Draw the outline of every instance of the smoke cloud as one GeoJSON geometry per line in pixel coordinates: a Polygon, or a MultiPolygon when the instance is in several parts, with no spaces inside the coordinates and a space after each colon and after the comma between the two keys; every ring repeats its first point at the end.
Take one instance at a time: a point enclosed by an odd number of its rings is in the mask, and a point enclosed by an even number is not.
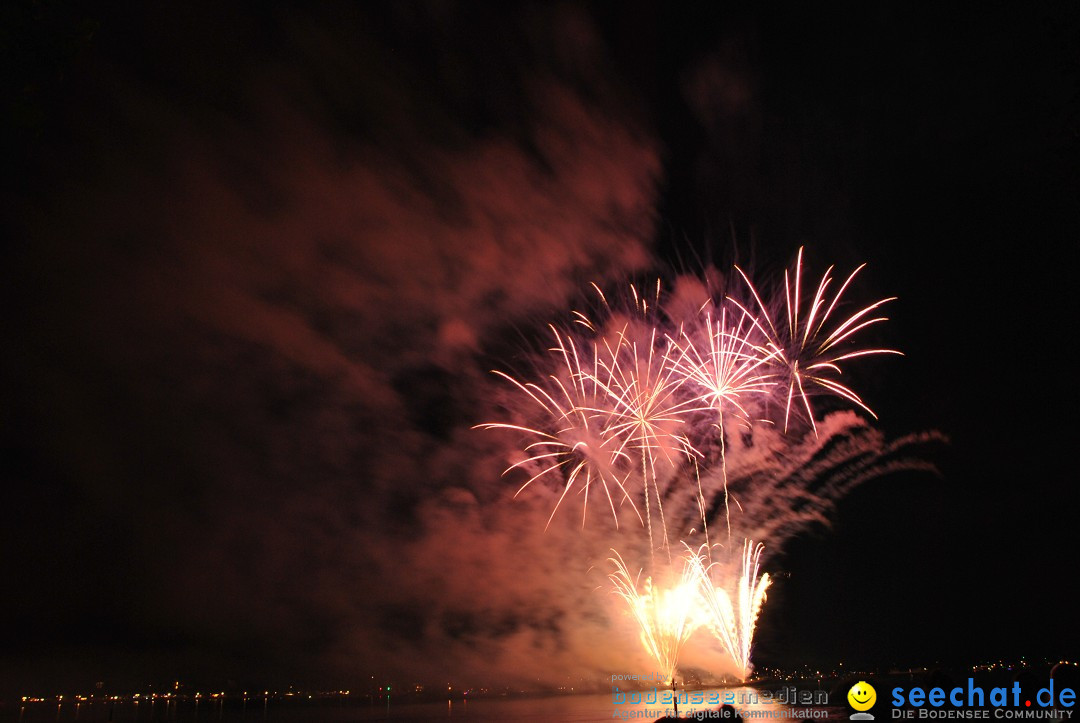
{"type": "MultiPolygon", "coordinates": [[[[7,413],[25,421],[15,443],[27,462],[15,482],[30,508],[52,499],[52,513],[40,513],[47,538],[35,552],[25,540],[7,546],[28,583],[5,612],[29,622],[34,606],[49,605],[56,625],[15,634],[12,645],[62,648],[89,629],[108,646],[140,650],[168,677],[184,664],[284,678],[395,676],[431,682],[561,682],[571,671],[615,666],[597,629],[578,628],[576,615],[605,616],[577,547],[591,538],[543,534],[542,499],[520,505],[509,499],[496,443],[469,428],[490,416],[491,362],[592,279],[603,282],[648,266],[660,160],[644,124],[621,106],[601,42],[585,17],[573,9],[510,11],[483,21],[503,25],[490,46],[474,48],[470,31],[446,35],[444,23],[469,28],[468,10],[424,5],[350,11],[331,17],[281,11],[267,29],[227,16],[220,31],[181,26],[184,43],[206,43],[204,57],[176,56],[174,33],[157,30],[135,42],[164,45],[149,69],[127,63],[123,38],[103,38],[80,82],[83,98],[72,114],[70,138],[46,150],[50,168],[27,202],[26,251],[19,257],[20,292],[32,301],[12,370],[28,390],[7,413]],[[103,564],[116,571],[108,593],[63,596],[98,584],[79,570],[103,564]],[[437,43],[438,54],[399,55],[395,41],[437,43]],[[233,41],[261,61],[242,63],[233,41]],[[235,62],[227,80],[214,65],[235,62]],[[485,77],[495,86],[475,95],[485,77]]],[[[107,653],[88,664],[101,676],[119,666],[107,653]]]]}

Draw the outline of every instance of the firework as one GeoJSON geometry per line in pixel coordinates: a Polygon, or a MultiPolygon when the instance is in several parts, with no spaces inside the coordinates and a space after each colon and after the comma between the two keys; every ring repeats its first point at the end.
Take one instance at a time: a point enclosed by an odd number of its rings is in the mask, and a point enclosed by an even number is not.
{"type": "MultiPolygon", "coordinates": [[[[730,409],[749,428],[750,418],[744,397],[767,394],[773,384],[767,364],[775,354],[753,342],[756,323],[745,311],[738,315],[738,323],[729,323],[728,309],[724,307],[714,325],[711,311],[705,313],[703,327],[689,332],[682,327],[679,342],[673,342],[674,353],[668,358],[672,370],[683,376],[692,387],[696,387],[700,393],[694,400],[700,407],[715,412],[725,498],[725,516],[730,539],[730,509],[728,503],[726,448],[724,422],[726,410],[730,409]]],[[[703,529],[708,540],[708,523],[699,471],[695,461],[695,471],[703,529]]]]}
{"type": "MultiPolygon", "coordinates": [[[[873,316],[875,311],[896,297],[885,298],[863,308],[835,323],[832,317],[849,285],[866,264],[861,265],[852,272],[829,300],[829,288],[834,282],[831,265],[823,275],[812,298],[807,312],[803,303],[802,264],[803,249],[799,248],[794,272],[784,271],[783,304],[766,304],[745,272],[739,266],[735,267],[745,283],[760,314],[760,319],[754,320],[755,327],[763,334],[782,382],[780,386],[784,409],[784,431],[788,430],[793,405],[802,405],[811,426],[817,430],[808,390],[815,386],[851,401],[876,419],[876,415],[855,392],[835,378],[841,375],[840,363],[858,357],[880,354],[902,354],[896,350],[881,348],[852,348],[847,344],[856,333],[870,326],[888,320],[883,316],[873,316]],[[782,316],[773,310],[782,305],[782,316]]],[[[744,306],[733,300],[731,301],[753,318],[744,306]]]]}
{"type": "Polygon", "coordinates": [[[482,428],[514,430],[528,437],[523,456],[506,470],[524,469],[529,476],[515,496],[537,481],[559,479],[562,487],[547,524],[574,490],[581,495],[584,526],[592,490],[600,489],[618,526],[619,508],[628,504],[648,532],[650,574],[632,576],[619,553],[613,551],[611,582],[638,626],[641,644],[672,682],[682,646],[701,625],[709,628],[743,679],[750,675],[753,638],[771,578],[760,570],[765,539],[774,551],[794,532],[812,523],[824,523],[837,498],[867,479],[899,469],[934,469],[928,464],[901,455],[908,446],[938,439],[932,434],[904,438],[890,444],[855,411],[834,412],[816,420],[810,396],[819,391],[845,399],[877,418],[857,393],[839,381],[844,363],[855,358],[899,351],[853,345],[853,336],[887,318],[876,313],[891,297],[848,313],[843,296],[863,266],[837,284],[830,266],[809,296],[803,281],[803,249],[774,297],[763,297],[743,270],[735,266],[749,294],[741,301],[731,296],[705,302],[693,317],[681,313],[678,329],[664,311],[660,284],[647,296],[631,284],[628,302],[617,312],[594,283],[603,312],[598,323],[581,310],[572,312],[572,328],[551,327],[555,342],[539,382],[523,381],[498,371],[527,402],[526,422],[483,424],[482,428]],[[693,533],[692,505],[705,537],[705,545],[672,560],[668,516],[676,526],[675,541],[693,533]],[[722,503],[729,543],[716,563],[708,529],[722,503]],[[776,401],[783,409],[783,425],[758,424],[776,401]],[[668,551],[666,562],[657,567],[654,525],[663,530],[659,548],[668,551]],[[804,433],[790,432],[792,418],[806,414],[804,433]],[[733,525],[744,540],[740,557],[731,544],[733,525]],[[725,431],[732,421],[742,428],[728,443],[725,431]],[[697,486],[686,484],[692,467],[697,486]]]}
{"type": "Polygon", "coordinates": [[[744,397],[757,394],[768,394],[776,383],[768,366],[776,353],[754,342],[757,322],[746,312],[740,310],[738,322],[732,322],[727,308],[722,308],[718,319],[714,321],[711,311],[705,313],[703,326],[689,331],[680,328],[680,338],[672,341],[673,350],[669,357],[669,363],[673,371],[681,375],[700,392],[694,401],[707,409],[715,410],[720,417],[729,408],[749,427],[751,420],[744,397]]]}
{"type": "Polygon", "coordinates": [[[735,603],[721,580],[717,585],[717,563],[705,564],[705,555],[688,551],[687,564],[695,581],[706,624],[726,652],[732,657],[740,677],[745,681],[752,669],[750,658],[756,625],[770,582],[768,573],[759,574],[759,565],[763,545],[744,540],[740,572],[735,585],[735,603]]]}
{"type": "MultiPolygon", "coordinates": [[[[608,421],[604,431],[621,440],[616,450],[620,456],[633,452],[640,460],[650,552],[655,549],[651,516],[650,481],[663,531],[662,548],[667,548],[669,543],[657,468],[657,460],[661,459],[674,467],[683,459],[692,459],[700,455],[685,435],[686,415],[692,406],[692,400],[682,399],[678,393],[685,380],[667,361],[667,355],[658,353],[658,347],[669,343],[655,327],[640,329],[624,325],[614,336],[614,340],[607,338],[603,341],[604,353],[597,363],[604,377],[594,376],[593,380],[606,394],[608,421]]],[[[642,309],[648,308],[641,301],[642,309]]]]}
{"type": "Polygon", "coordinates": [[[681,399],[678,392],[687,379],[667,362],[667,354],[657,353],[658,346],[669,344],[656,328],[648,330],[647,336],[640,340],[632,338],[625,329],[618,331],[615,345],[605,340],[606,354],[598,361],[605,377],[593,379],[608,395],[609,416],[608,430],[621,440],[620,449],[631,449],[645,453],[652,467],[659,457],[674,465],[680,459],[699,455],[685,434],[686,414],[691,408],[691,400],[681,399]]]}
{"type": "MultiPolygon", "coordinates": [[[[665,460],[673,467],[682,459],[698,455],[682,429],[690,402],[677,394],[685,379],[666,363],[666,346],[670,343],[650,317],[659,305],[660,289],[658,281],[653,303],[632,284],[630,288],[636,318],[618,323],[613,313],[606,326],[598,326],[582,311],[573,311],[573,322],[588,331],[592,339],[576,340],[575,334],[550,326],[557,344],[550,350],[558,360],[557,369],[540,384],[521,381],[500,371],[493,372],[519,389],[543,414],[538,425],[485,423],[478,428],[515,430],[535,438],[523,448],[527,456],[508,467],[504,474],[518,468],[536,470],[518,490],[517,495],[537,480],[560,472],[564,488],[548,520],[548,525],[569,493],[576,488],[583,494],[582,524],[586,519],[590,489],[600,487],[618,526],[616,503],[628,503],[649,532],[650,548],[654,549],[652,511],[655,503],[664,532],[661,547],[667,547],[668,541],[656,461],[665,460]],[[628,488],[633,475],[640,473],[644,518],[628,488]]],[[[612,311],[600,288],[593,285],[605,309],[612,311]]]]}
{"type": "Polygon", "coordinates": [[[548,526],[569,492],[577,487],[583,496],[582,525],[586,521],[589,493],[596,486],[601,488],[617,525],[616,497],[620,503],[627,501],[640,519],[636,506],[626,487],[629,471],[620,469],[620,460],[629,459],[613,430],[606,422],[608,415],[602,411],[606,393],[598,386],[599,370],[594,349],[592,370],[588,372],[588,361],[583,366],[582,355],[572,337],[551,326],[557,344],[551,350],[561,362],[557,372],[549,375],[546,386],[518,380],[502,372],[493,372],[512,384],[543,411],[545,428],[503,423],[489,423],[478,426],[484,429],[505,429],[519,431],[536,439],[524,447],[526,457],[507,468],[504,474],[518,468],[538,469],[518,490],[515,497],[537,480],[559,470],[563,476],[563,490],[548,520],[548,526]]]}
{"type": "Polygon", "coordinates": [[[651,577],[646,577],[644,584],[639,584],[640,574],[632,576],[619,553],[613,550],[614,556],[610,559],[616,570],[609,575],[614,587],[614,592],[625,601],[640,631],[640,640],[645,649],[655,661],[660,672],[674,685],[674,678],[681,649],[700,624],[697,572],[686,557],[680,561],[681,569],[675,584],[669,588],[655,585],[651,577]]]}

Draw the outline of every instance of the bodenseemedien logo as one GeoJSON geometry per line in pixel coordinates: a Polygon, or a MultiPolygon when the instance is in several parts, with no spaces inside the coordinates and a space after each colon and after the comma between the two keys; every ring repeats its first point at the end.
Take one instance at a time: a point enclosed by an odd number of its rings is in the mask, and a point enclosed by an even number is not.
{"type": "Polygon", "coordinates": [[[847,698],[849,705],[857,712],[848,717],[852,720],[874,720],[874,716],[867,712],[873,707],[876,702],[876,691],[870,684],[864,681],[859,681],[848,690],[847,698]]]}

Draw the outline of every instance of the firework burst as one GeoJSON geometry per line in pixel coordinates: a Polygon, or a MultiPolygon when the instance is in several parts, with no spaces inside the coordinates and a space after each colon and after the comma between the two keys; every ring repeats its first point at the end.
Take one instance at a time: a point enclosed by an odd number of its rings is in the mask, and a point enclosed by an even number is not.
{"type": "MultiPolygon", "coordinates": [[[[699,390],[694,400],[698,410],[708,410],[715,413],[725,497],[725,516],[730,539],[730,510],[728,503],[725,428],[725,415],[729,410],[749,428],[752,419],[746,405],[748,396],[768,394],[774,383],[767,365],[775,354],[754,342],[756,323],[745,310],[738,314],[738,323],[731,323],[726,306],[721,308],[718,319],[714,322],[711,311],[706,311],[701,326],[689,331],[683,326],[680,330],[680,340],[672,342],[673,351],[668,360],[671,369],[685,379],[690,387],[699,390]]],[[[703,529],[708,540],[708,523],[700,477],[695,459],[695,471],[703,529]]]]}
{"type": "Polygon", "coordinates": [[[617,503],[627,502],[640,519],[635,503],[626,486],[630,465],[620,463],[630,460],[622,443],[606,420],[611,416],[603,410],[606,394],[598,383],[600,370],[594,348],[591,355],[591,369],[571,336],[551,326],[556,345],[550,350],[560,362],[557,372],[550,375],[545,386],[530,382],[522,382],[503,372],[494,372],[526,395],[542,412],[542,426],[535,427],[504,423],[489,423],[478,426],[484,429],[503,429],[521,432],[535,439],[524,447],[525,458],[506,468],[504,475],[519,467],[537,471],[515,492],[515,497],[536,481],[554,472],[562,472],[563,490],[548,519],[548,526],[569,493],[577,488],[583,497],[582,526],[586,519],[590,492],[597,487],[602,490],[616,524],[618,520],[617,503]]]}
{"type": "Polygon", "coordinates": [[[702,408],[714,410],[720,415],[731,409],[748,427],[752,420],[747,407],[746,396],[768,394],[776,383],[768,364],[777,354],[755,342],[756,323],[747,312],[740,310],[737,322],[733,322],[726,307],[720,310],[719,317],[714,320],[712,311],[705,312],[701,325],[692,329],[681,328],[679,337],[673,340],[669,363],[672,370],[680,375],[700,393],[693,399],[702,408]]]}
{"type": "MultiPolygon", "coordinates": [[[[760,316],[754,324],[764,336],[779,378],[784,410],[784,432],[788,429],[794,406],[802,406],[811,427],[816,428],[809,390],[814,386],[854,403],[876,419],[876,415],[853,390],[837,379],[842,374],[840,363],[854,358],[880,354],[902,354],[896,350],[881,348],[852,348],[850,342],[853,335],[870,326],[885,321],[887,317],[874,315],[879,308],[896,297],[885,298],[864,307],[839,321],[833,319],[844,293],[865,264],[859,266],[848,276],[830,300],[830,287],[834,282],[831,265],[820,280],[807,309],[803,301],[804,289],[802,278],[803,252],[801,247],[798,252],[794,271],[784,270],[783,303],[770,305],[765,302],[748,276],[740,267],[735,267],[746,285],[760,316]],[[775,312],[778,305],[783,311],[775,312]]],[[[753,317],[744,306],[733,300],[737,306],[753,317]]]]}
{"type": "Polygon", "coordinates": [[[597,363],[604,377],[594,376],[593,380],[606,394],[608,421],[604,431],[620,440],[616,450],[620,456],[631,454],[639,458],[644,495],[645,520],[649,535],[650,551],[655,549],[651,512],[654,499],[663,532],[661,547],[666,549],[669,543],[656,462],[661,461],[674,468],[683,460],[700,456],[685,434],[687,412],[692,408],[692,400],[681,398],[678,392],[686,380],[667,361],[667,338],[662,338],[656,327],[638,330],[628,324],[603,343],[605,352],[597,363]]]}

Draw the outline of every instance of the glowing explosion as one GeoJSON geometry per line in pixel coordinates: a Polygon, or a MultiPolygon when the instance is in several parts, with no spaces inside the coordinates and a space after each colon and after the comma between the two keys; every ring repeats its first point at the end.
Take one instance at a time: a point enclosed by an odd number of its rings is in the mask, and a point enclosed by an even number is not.
{"type": "Polygon", "coordinates": [[[874,314],[889,298],[846,313],[843,296],[863,266],[857,267],[833,293],[832,266],[824,273],[810,299],[804,299],[802,248],[792,270],[784,270],[783,285],[771,295],[762,294],[742,269],[736,267],[742,293],[688,282],[696,311],[666,310],[658,281],[651,302],[631,284],[626,312],[614,309],[597,286],[604,323],[574,310],[572,328],[550,327],[555,341],[539,381],[522,381],[498,371],[527,400],[526,423],[492,423],[480,426],[525,434],[524,457],[509,466],[529,474],[518,493],[540,480],[559,479],[562,489],[547,524],[573,490],[581,495],[584,526],[591,492],[599,489],[618,529],[621,509],[628,508],[647,531],[649,575],[632,575],[621,554],[613,551],[611,581],[639,627],[641,644],[673,684],[681,648],[699,627],[709,629],[743,680],[752,673],[751,653],[755,628],[771,580],[759,570],[765,539],[779,545],[785,536],[805,525],[823,520],[834,499],[867,478],[898,469],[929,467],[896,454],[910,443],[933,438],[928,434],[884,444],[879,434],[852,412],[835,412],[815,420],[811,394],[825,394],[851,403],[877,418],[862,398],[840,380],[842,363],[859,357],[900,352],[854,345],[855,334],[886,319],[874,314]],[[710,543],[709,527],[722,511],[728,544],[710,543]],[[706,541],[695,552],[686,541],[699,524],[706,541]],[[742,555],[736,560],[732,529],[742,532],[742,555]],[[672,558],[672,528],[686,550],[672,558]]]}
{"type": "Polygon", "coordinates": [[[643,586],[639,586],[639,576],[631,575],[620,555],[616,551],[610,561],[615,565],[615,571],[609,576],[614,585],[614,591],[624,599],[640,628],[640,639],[645,649],[657,663],[666,680],[673,680],[681,648],[700,624],[700,611],[697,600],[699,571],[689,558],[684,559],[681,572],[675,585],[661,588],[653,583],[651,578],[646,578],[643,586]]]}

